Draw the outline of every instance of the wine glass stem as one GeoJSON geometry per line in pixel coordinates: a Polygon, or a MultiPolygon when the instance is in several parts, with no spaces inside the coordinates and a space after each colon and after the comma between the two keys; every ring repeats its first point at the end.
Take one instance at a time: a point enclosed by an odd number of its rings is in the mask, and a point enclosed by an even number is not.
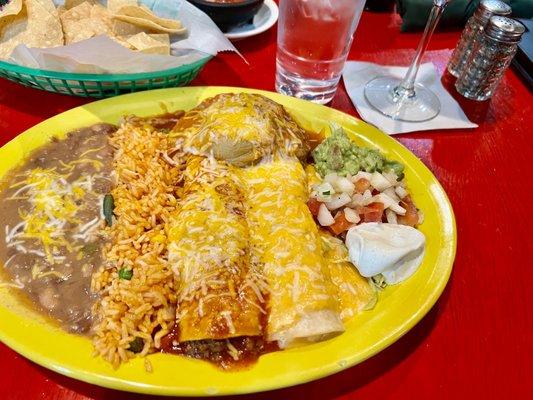
{"type": "Polygon", "coordinates": [[[447,2],[443,4],[438,4],[434,3],[421,40],[416,51],[416,53],[405,76],[399,85],[393,91],[393,96],[395,99],[406,98],[410,98],[415,96],[414,83],[424,54],[433,33],[441,17],[447,2]]]}

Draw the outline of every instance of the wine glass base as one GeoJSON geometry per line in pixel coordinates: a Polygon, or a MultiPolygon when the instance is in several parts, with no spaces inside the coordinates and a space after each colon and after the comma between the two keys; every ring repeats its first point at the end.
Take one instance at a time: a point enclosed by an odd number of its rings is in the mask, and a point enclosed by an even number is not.
{"type": "Polygon", "coordinates": [[[415,92],[414,96],[401,95],[394,91],[401,82],[401,79],[390,77],[378,77],[368,82],[364,89],[364,94],[367,101],[372,107],[384,115],[396,120],[411,122],[419,122],[431,120],[439,114],[440,110],[440,101],[433,92],[422,85],[417,83],[414,88],[415,92]]]}

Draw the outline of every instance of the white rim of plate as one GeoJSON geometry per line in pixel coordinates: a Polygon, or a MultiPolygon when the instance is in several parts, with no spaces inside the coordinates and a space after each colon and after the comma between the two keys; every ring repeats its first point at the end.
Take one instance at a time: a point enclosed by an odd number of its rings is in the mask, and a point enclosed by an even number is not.
{"type": "Polygon", "coordinates": [[[229,39],[241,39],[257,35],[266,31],[274,25],[278,19],[279,13],[278,7],[274,1],[275,0],[265,0],[261,8],[266,8],[270,11],[270,15],[264,23],[257,27],[253,29],[239,32],[230,32],[223,34],[229,39]]]}

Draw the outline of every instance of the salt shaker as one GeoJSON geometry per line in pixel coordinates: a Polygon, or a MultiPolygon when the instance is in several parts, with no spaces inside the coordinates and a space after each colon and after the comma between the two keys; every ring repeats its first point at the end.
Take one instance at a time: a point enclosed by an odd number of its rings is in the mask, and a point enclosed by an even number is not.
{"type": "Polygon", "coordinates": [[[491,97],[509,65],[517,50],[517,46],[525,30],[525,26],[519,22],[510,18],[499,16],[494,16],[490,18],[482,37],[475,45],[466,63],[466,67],[456,82],[455,86],[458,92],[467,98],[479,101],[484,101],[491,97]]]}
{"type": "Polygon", "coordinates": [[[474,13],[467,22],[457,45],[453,52],[447,67],[448,71],[456,78],[460,76],[466,65],[466,62],[476,42],[482,37],[484,29],[489,20],[492,16],[499,15],[505,16],[511,13],[511,7],[502,1],[498,0],[482,0],[474,13]]]}

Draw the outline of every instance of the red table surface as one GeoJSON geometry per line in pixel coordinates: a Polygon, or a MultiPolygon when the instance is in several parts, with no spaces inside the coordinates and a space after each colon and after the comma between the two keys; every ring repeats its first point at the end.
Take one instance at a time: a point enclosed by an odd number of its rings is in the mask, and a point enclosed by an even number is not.
{"type": "MultiPolygon", "coordinates": [[[[366,362],[324,379],[290,388],[235,398],[266,399],[343,399],[480,398],[491,399],[532,398],[533,392],[533,330],[531,294],[532,243],[526,221],[531,221],[533,154],[531,132],[533,121],[532,94],[511,69],[506,74],[497,93],[490,103],[468,107],[468,113],[480,122],[479,129],[423,132],[402,135],[396,138],[415,153],[435,174],[447,192],[455,210],[458,232],[458,249],[452,276],[441,298],[425,318],[399,341],[366,362]]],[[[151,397],[105,389],[68,378],[42,368],[0,344],[0,397],[4,399],[147,399],[151,397]]],[[[236,43],[249,65],[233,54],[223,54],[209,62],[193,85],[225,85],[274,90],[276,34],[274,29],[261,35],[236,43]]],[[[83,104],[89,100],[36,91],[0,79],[0,145],[41,121],[65,110],[83,104]]],[[[399,34],[399,16],[364,12],[348,59],[374,61],[384,64],[407,65],[420,37],[419,33],[399,34]]],[[[458,38],[459,32],[437,32],[433,39],[426,57],[442,72],[458,38]]],[[[330,106],[358,117],[342,84],[330,106]]]]}

